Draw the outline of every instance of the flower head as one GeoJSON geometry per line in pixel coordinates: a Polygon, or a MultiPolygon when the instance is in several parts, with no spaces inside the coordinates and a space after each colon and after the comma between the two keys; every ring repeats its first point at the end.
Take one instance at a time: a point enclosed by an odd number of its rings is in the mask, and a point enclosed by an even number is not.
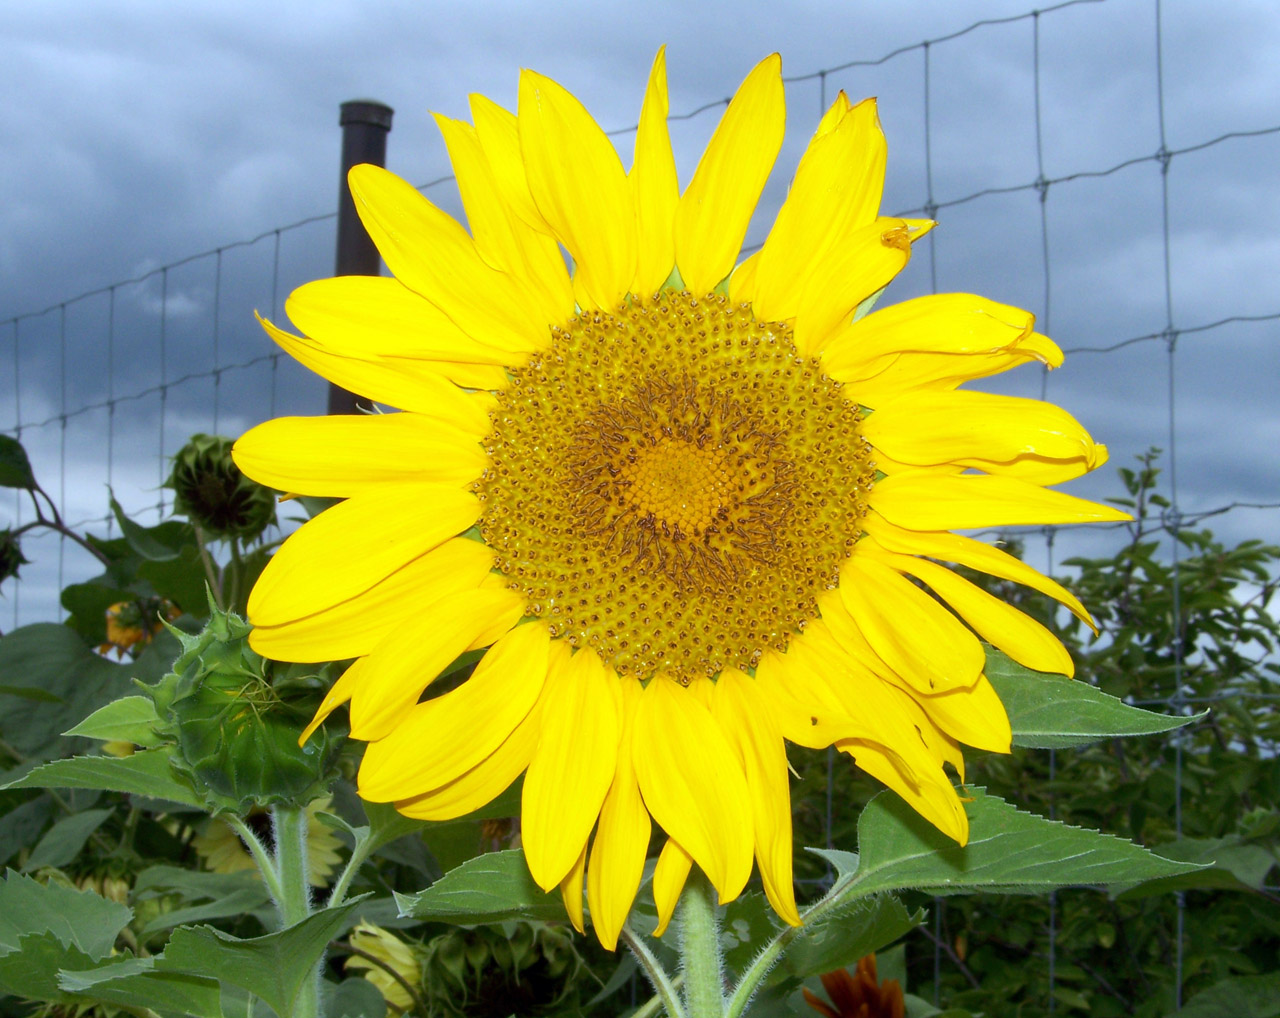
{"type": "Polygon", "coordinates": [[[545,76],[523,72],[516,115],[474,96],[473,125],[440,117],[471,233],[390,172],[362,165],[349,175],[358,210],[395,278],[342,277],[304,285],[285,306],[304,338],[263,323],[281,347],[328,379],[401,413],[269,421],[239,439],[234,457],[246,474],[280,490],[343,498],[286,540],[249,599],[255,649],[283,660],[357,659],[327,695],[312,725],[349,700],[352,737],[367,741],[359,792],[421,818],[444,819],[476,810],[523,774],[522,841],[532,875],[544,889],[559,886],[580,928],[583,881],[600,941],[613,947],[640,881],[654,820],[667,837],[653,882],[663,927],[694,861],[728,901],[741,892],[756,861],[772,906],[795,924],[786,742],[839,748],[960,842],[968,823],[945,764],[964,774],[959,743],[1007,752],[1010,723],[984,672],[983,638],[1034,669],[1069,673],[1071,659],[1049,631],[932,560],[957,563],[1037,588],[1089,619],[1070,593],[1010,556],[950,529],[1117,519],[1115,510],[1045,488],[1102,464],[1106,453],[1071,416],[1050,404],[962,390],[960,384],[1025,364],[1059,365],[1061,353],[1024,312],[971,294],[940,294],[865,313],[933,223],[879,215],[886,151],[873,100],[852,105],[842,93],[819,123],[764,247],[736,265],[751,216],[781,145],[785,112],[779,57],[762,60],[731,101],[689,185],[680,193],[667,128],[665,63],[659,52],[643,103],[631,170],[579,101],[545,76]],[[489,648],[464,684],[435,696],[430,683],[464,650],[489,648]]]}
{"type": "Polygon", "coordinates": [[[118,602],[108,607],[105,614],[105,642],[98,647],[98,652],[106,655],[113,651],[122,659],[126,653],[136,656],[154,639],[166,623],[177,619],[182,610],[166,598],[155,596],[142,596],[130,601],[118,602]]]}
{"type": "Polygon", "coordinates": [[[875,955],[867,955],[858,961],[854,975],[844,968],[823,974],[820,979],[831,1002],[830,1006],[807,989],[801,989],[805,1000],[813,1009],[826,1018],[905,1018],[905,1002],[901,986],[897,980],[887,979],[882,982],[878,979],[875,955]]]}

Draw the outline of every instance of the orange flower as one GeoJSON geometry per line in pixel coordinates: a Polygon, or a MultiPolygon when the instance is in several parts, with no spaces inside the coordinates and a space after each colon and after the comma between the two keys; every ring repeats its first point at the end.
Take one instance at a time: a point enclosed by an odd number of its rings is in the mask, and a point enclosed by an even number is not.
{"type": "Polygon", "coordinates": [[[808,1004],[827,1018],[904,1018],[905,1008],[903,992],[897,980],[887,979],[882,984],[878,981],[875,957],[873,953],[859,960],[854,976],[844,968],[820,976],[824,988],[834,1007],[826,1004],[808,990],[802,990],[808,1004]]]}

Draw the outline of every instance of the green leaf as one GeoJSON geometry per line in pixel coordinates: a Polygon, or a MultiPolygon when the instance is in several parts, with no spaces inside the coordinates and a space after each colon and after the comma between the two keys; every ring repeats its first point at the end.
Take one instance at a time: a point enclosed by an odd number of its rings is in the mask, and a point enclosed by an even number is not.
{"type": "Polygon", "coordinates": [[[8,435],[0,435],[0,487],[17,488],[30,490],[36,488],[36,483],[29,459],[23,447],[19,441],[8,435]]]}
{"type": "Polygon", "coordinates": [[[9,695],[42,703],[60,703],[64,702],[61,697],[36,687],[24,687],[0,684],[0,694],[9,695]]]}
{"type": "Polygon", "coordinates": [[[1190,716],[1162,715],[1130,706],[1084,682],[1057,675],[1032,671],[1013,661],[995,648],[988,647],[986,673],[1005,707],[1013,730],[1013,745],[1031,748],[1062,748],[1084,745],[1117,736],[1138,736],[1168,732],[1204,718],[1209,711],[1190,716]]]}
{"type": "Polygon", "coordinates": [[[1276,865],[1276,857],[1260,845],[1243,843],[1237,834],[1223,838],[1184,838],[1177,841],[1152,847],[1155,853],[1166,858],[1202,865],[1208,867],[1188,873],[1146,881],[1116,895],[1120,900],[1134,900],[1181,890],[1199,889],[1206,890],[1218,889],[1247,892],[1260,890],[1267,875],[1276,865]]]}
{"type": "Polygon", "coordinates": [[[560,895],[545,893],[533,882],[522,851],[517,849],[484,854],[450,871],[425,890],[409,895],[395,894],[401,916],[459,924],[485,924],[517,919],[551,921],[567,919],[560,895]]]}
{"type": "Polygon", "coordinates": [[[138,746],[153,747],[161,742],[154,729],[160,722],[153,700],[147,696],[130,695],[109,703],[63,734],[67,736],[76,736],[105,741],[115,740],[132,742],[138,746]]]}
{"type": "Polygon", "coordinates": [[[14,807],[0,819],[0,867],[6,863],[22,849],[32,844],[56,811],[54,800],[49,795],[40,795],[14,807]]]}
{"type": "Polygon", "coordinates": [[[112,815],[113,809],[82,810],[55,823],[34,848],[26,863],[22,868],[24,872],[33,872],[45,866],[61,867],[70,862],[77,856],[87,840],[112,815]]]}
{"type": "Polygon", "coordinates": [[[118,603],[132,601],[138,597],[137,593],[109,583],[91,582],[72,584],[63,588],[60,599],[62,606],[70,613],[65,623],[75,629],[91,646],[106,642],[106,613],[111,606],[118,603]]]}
{"type": "Polygon", "coordinates": [[[834,909],[804,928],[788,948],[781,964],[771,975],[769,982],[778,983],[789,979],[797,981],[854,964],[861,958],[893,943],[923,922],[925,917],[923,909],[910,913],[898,898],[892,895],[877,895],[869,899],[860,899],[851,907],[834,909]]]}
{"type": "Polygon", "coordinates": [[[42,759],[83,748],[61,737],[60,733],[105,703],[128,691],[130,680],[129,669],[98,656],[72,628],[54,623],[40,623],[17,628],[0,639],[0,676],[24,688],[41,690],[63,702],[54,709],[46,697],[6,702],[0,713],[0,736],[25,756],[42,759]]]}
{"type": "Polygon", "coordinates": [[[1181,1009],[1173,1013],[1169,1018],[1218,1018],[1228,1015],[1232,1018],[1275,1018],[1280,1015],[1280,972],[1272,972],[1264,975],[1239,977],[1226,979],[1197,994],[1181,1009]]]}
{"type": "Polygon", "coordinates": [[[361,977],[354,977],[343,980],[333,990],[327,1012],[337,1018],[383,1018],[387,1013],[387,1005],[380,991],[368,980],[361,977]]]}
{"type": "Polygon", "coordinates": [[[162,959],[156,961],[156,970],[217,979],[259,996],[282,1018],[290,1016],[299,991],[324,953],[329,941],[343,926],[349,914],[360,905],[358,899],[335,908],[319,910],[300,922],[281,931],[253,939],[239,939],[207,926],[178,928],[172,933],[162,959]]]}
{"type": "Polygon", "coordinates": [[[1197,865],[1164,859],[1137,845],[1113,836],[1071,826],[1023,812],[978,788],[965,789],[974,799],[965,806],[971,825],[968,845],[961,847],[917,814],[903,799],[891,792],[881,792],[863,810],[858,825],[859,856],[844,852],[809,849],[834,864],[841,875],[827,898],[834,901],[848,900],[887,890],[918,889],[941,895],[978,891],[1038,894],[1056,888],[1071,886],[1127,887],[1140,881],[1199,870],[1197,865]]]}
{"type": "Polygon", "coordinates": [[[93,968],[99,959],[91,957],[76,945],[65,943],[53,932],[27,934],[18,939],[13,950],[0,956],[0,993],[9,993],[26,999],[56,1002],[70,1002],[70,998],[59,988],[58,979],[62,971],[93,968]]]}
{"type": "Polygon", "coordinates": [[[155,958],[121,958],[106,966],[78,971],[64,971],[59,974],[58,986],[70,994],[141,1012],[146,1009],[166,1014],[218,1018],[223,1014],[220,985],[216,980],[184,973],[155,971],[155,958]]]}
{"type": "Polygon", "coordinates": [[[48,933],[60,943],[77,948],[93,959],[102,958],[109,953],[119,932],[130,920],[132,913],[128,907],[87,891],[80,891],[54,884],[46,885],[10,871],[0,883],[0,950],[12,950],[18,947],[20,938],[32,932],[48,933]]]}
{"type": "Polygon", "coordinates": [[[170,766],[168,748],[141,751],[128,757],[84,756],[58,760],[39,766],[22,777],[0,788],[82,788],[121,792],[199,807],[203,801],[190,787],[178,780],[170,766]]]}
{"type": "Polygon", "coordinates": [[[147,561],[168,561],[177,557],[180,552],[180,546],[167,543],[157,538],[155,528],[145,528],[128,518],[113,495],[109,499],[110,508],[128,545],[137,554],[147,561]]]}

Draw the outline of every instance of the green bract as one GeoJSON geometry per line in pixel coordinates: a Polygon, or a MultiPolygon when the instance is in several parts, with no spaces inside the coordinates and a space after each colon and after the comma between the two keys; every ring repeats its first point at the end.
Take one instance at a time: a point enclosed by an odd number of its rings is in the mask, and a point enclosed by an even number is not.
{"type": "Polygon", "coordinates": [[[271,682],[271,664],[248,647],[249,624],[235,615],[214,609],[207,627],[197,636],[179,635],[184,650],[160,687],[172,696],[166,709],[176,746],[173,764],[186,774],[214,812],[229,811],[243,813],[252,807],[279,804],[303,805],[325,792],[332,778],[331,768],[336,748],[322,731],[301,746],[297,743],[313,705],[295,706],[281,697],[281,689],[299,685],[294,680],[271,682]]]}
{"type": "Polygon", "coordinates": [[[231,458],[232,438],[197,434],[174,456],[172,471],[164,484],[175,492],[174,511],[185,515],[212,537],[253,540],[275,521],[275,493],[243,475],[231,458]]]}

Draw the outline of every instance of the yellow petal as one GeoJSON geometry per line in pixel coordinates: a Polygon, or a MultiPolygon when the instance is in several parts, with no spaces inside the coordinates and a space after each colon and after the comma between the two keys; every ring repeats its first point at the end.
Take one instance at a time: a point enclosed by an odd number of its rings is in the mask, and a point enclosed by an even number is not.
{"type": "Polygon", "coordinates": [[[566,322],[574,312],[573,294],[568,272],[555,239],[530,227],[506,204],[473,126],[436,114],[435,118],[449,150],[466,216],[480,254],[492,267],[514,274],[529,285],[529,293],[534,302],[529,310],[533,316],[554,324],[566,322]]]}
{"type": "MultiPolygon", "coordinates": [[[[907,716],[900,730],[905,731],[921,726],[914,712],[921,708],[933,723],[949,736],[979,748],[997,752],[1008,752],[1011,735],[1007,716],[988,680],[982,675],[971,688],[958,687],[944,693],[923,693],[919,687],[925,683],[908,681],[892,668],[877,654],[841,602],[838,592],[830,590],[819,598],[822,620],[842,648],[863,667],[882,679],[876,690],[880,697],[892,697],[899,718],[906,707],[907,716]],[[896,695],[900,692],[909,696],[909,704],[896,695]]],[[[868,703],[868,709],[878,716],[888,716],[881,702],[868,703]]],[[[872,743],[888,741],[882,734],[881,739],[863,739],[872,743]]],[[[919,770],[921,761],[916,757],[913,768],[919,770]]],[[[859,697],[865,699],[865,687],[861,687],[859,697]]]]}
{"type": "Polygon", "coordinates": [[[897,673],[927,692],[971,687],[982,672],[986,660],[980,644],[946,609],[887,565],[856,552],[841,568],[839,590],[842,601],[871,646],[897,673]]]}
{"type": "Polygon", "coordinates": [[[729,277],[729,297],[734,304],[751,303],[754,295],[756,284],[756,274],[759,258],[758,250],[738,264],[729,277]]]}
{"type": "Polygon", "coordinates": [[[467,815],[487,804],[508,788],[528,765],[540,734],[542,709],[541,699],[506,741],[474,768],[452,782],[433,791],[395,802],[396,807],[403,815],[430,821],[444,821],[467,815]]]}
{"type": "Polygon", "coordinates": [[[658,922],[652,935],[659,938],[665,931],[672,917],[692,867],[692,857],[672,838],[668,838],[659,856],[653,875],[653,891],[658,914],[658,922]]]}
{"type": "Polygon", "coordinates": [[[944,476],[922,472],[891,475],[876,483],[869,500],[870,506],[891,522],[911,530],[977,529],[1021,525],[1124,521],[1133,518],[1126,512],[1008,477],[974,475],[944,476]]]}
{"type": "Polygon", "coordinates": [[[536,882],[546,891],[556,886],[573,865],[590,832],[615,773],[619,738],[619,723],[616,693],[609,685],[618,681],[591,649],[578,650],[565,664],[555,663],[548,678],[542,733],[524,783],[522,809],[522,837],[529,868],[536,882]]]}
{"type": "Polygon", "coordinates": [[[887,549],[904,554],[922,555],[958,564],[1035,589],[1060,602],[1097,633],[1096,624],[1079,599],[1059,583],[1043,575],[1020,560],[996,548],[971,538],[946,532],[914,531],[901,528],[889,522],[877,513],[870,513],[860,522],[863,529],[887,549]]]}
{"type": "MultiPolygon", "coordinates": [[[[494,365],[479,364],[448,361],[430,361],[431,368],[455,385],[465,389],[499,391],[507,388],[508,378],[505,368],[494,365]]],[[[517,367],[525,362],[521,359],[510,366],[517,367]]],[[[387,361],[394,362],[397,358],[387,357],[387,361]]]]}
{"type": "Polygon", "coordinates": [[[795,902],[792,874],[792,830],[787,758],[781,732],[770,713],[770,703],[756,688],[754,680],[735,668],[727,668],[721,672],[715,685],[715,716],[723,732],[737,748],[742,759],[751,798],[755,852],[766,895],[776,912],[791,926],[802,925],[795,902]]]}
{"type": "Polygon", "coordinates": [[[274,660],[296,662],[323,662],[364,656],[406,618],[419,612],[422,606],[452,593],[479,586],[493,566],[494,553],[481,542],[455,537],[394,572],[359,595],[323,611],[273,627],[257,626],[250,632],[249,643],[256,652],[274,660]]]}
{"type": "Polygon", "coordinates": [[[640,793],[632,760],[635,711],[642,691],[640,683],[632,679],[622,679],[621,684],[623,706],[622,727],[615,774],[601,809],[587,875],[587,891],[593,926],[602,945],[608,950],[614,950],[621,930],[625,923],[641,881],[651,832],[650,818],[640,793]]]}
{"type": "Polygon", "coordinates": [[[495,643],[465,682],[447,693],[411,707],[388,735],[367,746],[361,771],[361,794],[372,801],[404,799],[449,783],[477,765],[505,741],[528,714],[541,693],[547,677],[550,638],[545,624],[533,623],[517,626],[495,643]]]}
{"type": "Polygon", "coordinates": [[[404,359],[366,359],[331,353],[319,343],[287,333],[259,316],[258,321],[277,344],[298,362],[327,380],[375,402],[442,419],[482,437],[489,431],[488,404],[491,397],[477,397],[465,393],[432,366],[432,362],[404,359]]]}
{"type": "Polygon", "coordinates": [[[350,170],[349,181],[360,219],[396,278],[440,308],[464,332],[490,345],[513,351],[528,352],[546,345],[550,337],[547,320],[531,317],[526,310],[532,301],[528,289],[511,276],[489,267],[477,253],[474,241],[454,219],[440,210],[408,183],[379,167],[361,163],[350,170]]]}
{"type": "Polygon", "coordinates": [[[646,687],[637,712],[633,759],[645,803],[655,820],[695,858],[726,904],[740,893],[750,875],[753,851],[750,801],[743,769],[710,712],[697,698],[667,676],[657,675],[646,687]]]}
{"type": "Polygon", "coordinates": [[[388,484],[439,483],[464,487],[482,474],[488,459],[475,437],[425,416],[409,413],[275,418],[250,430],[234,443],[233,456],[236,464],[245,474],[272,488],[298,495],[347,496],[388,484]]]}
{"type": "Polygon", "coordinates": [[[585,932],[584,917],[583,890],[584,875],[587,856],[587,844],[585,840],[575,863],[560,883],[560,889],[563,901],[571,923],[580,935],[585,932]]]}
{"type": "Polygon", "coordinates": [[[877,747],[852,740],[846,743],[837,744],[837,748],[850,755],[858,766],[891,788],[921,815],[962,846],[968,842],[968,820],[956,791],[939,768],[936,776],[927,782],[913,783],[902,775],[891,760],[877,747]]]}
{"type": "Polygon", "coordinates": [[[825,258],[813,266],[797,302],[798,308],[795,319],[794,342],[803,356],[817,356],[851,319],[858,305],[886,286],[907,264],[911,251],[911,238],[904,220],[882,218],[838,238],[825,258]]]}
{"type": "Polygon", "coordinates": [[[477,633],[487,627],[494,616],[503,616],[509,623],[523,608],[523,599],[511,591],[480,588],[449,595],[423,607],[421,612],[392,631],[368,656],[360,687],[351,695],[351,737],[368,741],[381,739],[395,727],[439,674],[471,645],[477,633]]]}
{"type": "Polygon", "coordinates": [[[304,745],[315,731],[336,708],[348,702],[353,692],[359,685],[366,662],[366,658],[361,658],[348,667],[326,694],[312,719],[299,737],[299,746],[304,745]]]}
{"type": "Polygon", "coordinates": [[[912,691],[912,696],[935,725],[952,738],[979,749],[991,752],[1008,753],[1011,747],[1011,726],[1005,709],[994,688],[984,674],[971,689],[928,695],[912,691]]]}
{"type": "Polygon", "coordinates": [[[254,625],[277,625],[303,618],[331,607],[365,591],[411,561],[471,526],[480,516],[480,504],[474,495],[454,486],[437,484],[389,485],[357,494],[323,511],[292,534],[269,561],[250,594],[247,614],[254,625]]]}
{"type": "Polygon", "coordinates": [[[527,226],[551,235],[551,231],[535,205],[531,195],[520,146],[517,118],[514,114],[481,95],[473,94],[469,97],[471,111],[479,142],[488,161],[496,186],[505,202],[527,226]]]}
{"type": "Polygon", "coordinates": [[[699,297],[711,291],[733,269],[750,221],[782,143],[785,125],[785,109],[780,56],[774,53],[759,63],[742,83],[719,123],[680,202],[675,221],[676,260],[687,289],[699,297]]]}
{"type": "Polygon", "coordinates": [[[392,356],[498,365],[509,363],[520,348],[501,348],[464,332],[441,309],[392,277],[350,275],[314,281],[293,290],[285,304],[285,312],[296,327],[333,354],[368,359],[392,356]]]}
{"type": "Polygon", "coordinates": [[[1074,675],[1074,663],[1059,639],[1042,625],[1007,603],[946,568],[917,557],[885,553],[884,562],[921,580],[952,607],[985,640],[1028,668],[1043,672],[1074,675]]]}
{"type": "Polygon", "coordinates": [[[557,83],[526,69],[520,76],[518,122],[521,148],[531,193],[542,216],[572,256],[576,265],[575,289],[580,285],[597,308],[613,309],[627,293],[636,269],[636,221],[630,186],[613,144],[579,101],[557,83]]]}
{"type": "Polygon", "coordinates": [[[658,51],[653,64],[641,112],[636,138],[634,159],[629,179],[633,194],[638,224],[638,259],[632,292],[641,295],[652,294],[665,282],[675,264],[674,220],[679,199],[678,179],[667,123],[668,101],[664,45],[658,51]]]}
{"type": "MultiPolygon", "coordinates": [[[[876,219],[883,187],[887,146],[877,118],[875,99],[868,99],[839,117],[836,123],[814,135],[799,164],[794,181],[760,254],[754,308],[758,319],[779,321],[796,317],[808,279],[828,256],[837,242],[876,219]]],[[[839,98],[831,109],[840,109],[839,98]]]]}
{"type": "Polygon", "coordinates": [[[863,422],[862,435],[877,448],[900,462],[923,466],[952,463],[1041,483],[1070,479],[1099,466],[1100,451],[1079,421],[1054,404],[1031,399],[969,391],[915,392],[882,404],[863,422]]]}

